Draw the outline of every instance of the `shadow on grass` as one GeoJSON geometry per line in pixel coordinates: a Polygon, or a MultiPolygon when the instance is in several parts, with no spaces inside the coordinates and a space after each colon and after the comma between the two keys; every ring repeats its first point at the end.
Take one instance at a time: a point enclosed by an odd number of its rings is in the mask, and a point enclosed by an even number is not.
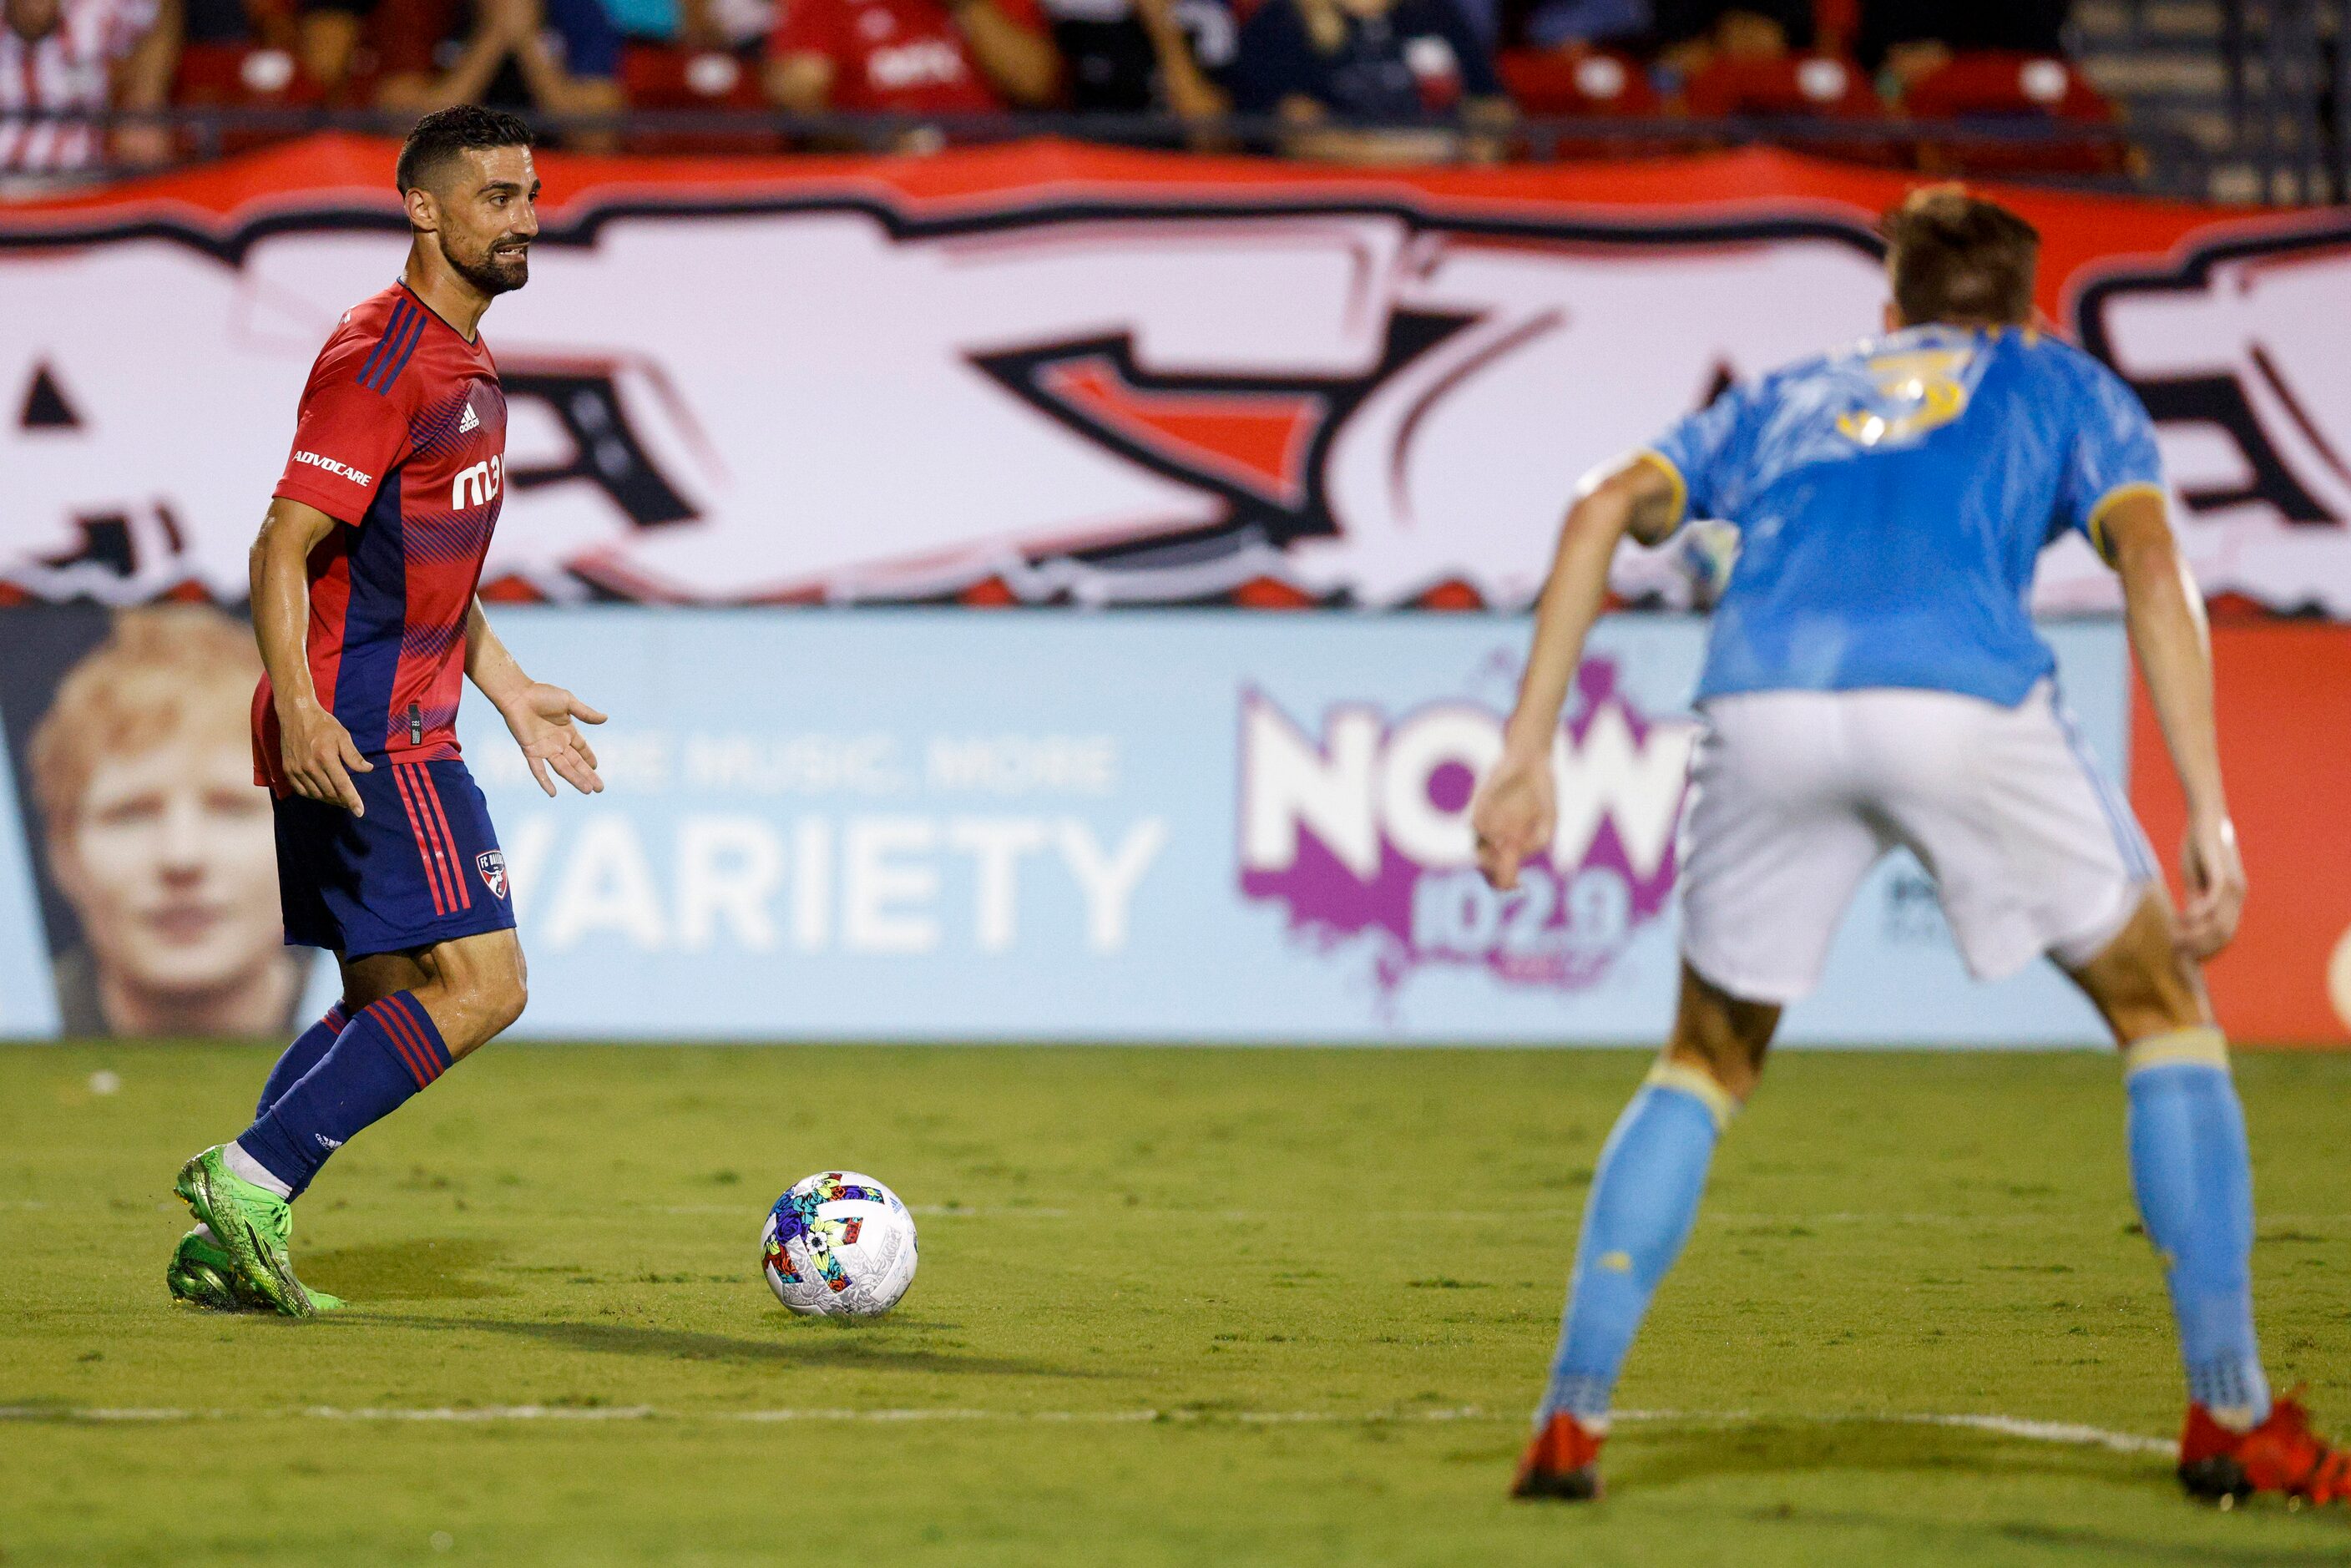
{"type": "Polygon", "coordinates": [[[1853,1471],[1922,1471],[1991,1477],[2035,1476],[2127,1482],[2158,1472],[2158,1460],[2095,1449],[2023,1442],[1966,1428],[1858,1419],[1826,1423],[1756,1421],[1733,1427],[1640,1427],[1610,1474],[1646,1489],[1735,1476],[1853,1471]]]}
{"type": "Polygon", "coordinates": [[[298,1261],[305,1283],[361,1303],[395,1301],[484,1299],[512,1294],[507,1288],[472,1276],[496,1262],[502,1249],[479,1239],[443,1238],[359,1245],[307,1254],[298,1261]]]}
{"type": "Polygon", "coordinates": [[[525,1338],[562,1348],[679,1361],[799,1369],[831,1368],[937,1374],[1092,1379],[1102,1374],[1045,1363],[893,1345],[887,1323],[844,1328],[827,1321],[781,1325],[773,1340],[612,1322],[460,1318],[376,1317],[356,1312],[338,1315],[336,1321],[366,1321],[431,1332],[480,1331],[525,1338]]]}
{"type": "MultiPolygon", "coordinates": [[[[2149,1538],[2177,1520],[2171,1511],[2203,1511],[2179,1493],[2165,1458],[2085,1448],[2063,1448],[1957,1428],[1858,1420],[1828,1425],[1770,1424],[1667,1432],[1645,1429],[1609,1470],[1611,1488],[1628,1500],[1645,1492],[1727,1478],[1877,1473],[1898,1493],[1904,1475],[1937,1475],[1999,1480],[2052,1480],[2107,1486],[2144,1496],[2147,1507],[2132,1511],[2144,1533],[2049,1524],[2013,1518],[1970,1521],[1922,1519],[1917,1511],[1823,1508],[1797,1503],[1735,1511],[1736,1517],[1757,1528],[1785,1521],[1943,1538],[1951,1551],[2032,1548],[2137,1563],[2230,1564],[2241,1568],[2292,1568],[2351,1562],[2351,1542],[2338,1540],[2306,1549],[2149,1538]]],[[[2340,1535],[2340,1519],[2314,1515],[2312,1527],[2340,1535]]],[[[1701,1504],[1693,1512],[1717,1511],[1701,1504]]]]}

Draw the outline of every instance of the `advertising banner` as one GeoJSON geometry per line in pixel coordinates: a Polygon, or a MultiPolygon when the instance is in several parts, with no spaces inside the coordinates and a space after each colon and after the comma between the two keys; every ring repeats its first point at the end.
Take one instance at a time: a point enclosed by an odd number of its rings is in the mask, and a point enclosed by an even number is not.
{"type": "Polygon", "coordinates": [[[283,1036],[304,1012],[303,993],[315,967],[331,987],[334,965],[283,945],[270,800],[254,782],[248,713],[261,663],[246,622],[209,606],[167,605],[110,614],[95,608],[23,607],[0,612],[0,736],[10,765],[0,779],[0,1035],[283,1036]]]}
{"type": "MultiPolygon", "coordinates": [[[[463,709],[461,740],[497,824],[504,861],[476,867],[491,896],[512,896],[531,967],[526,1035],[586,1039],[1655,1042],[1667,1024],[1677,973],[1675,883],[1703,623],[1685,617],[1612,617],[1598,632],[1554,754],[1563,805],[1556,840],[1512,894],[1494,894],[1475,873],[1465,811],[1474,775],[1496,756],[1528,633],[1520,618],[794,612],[539,607],[498,611],[500,632],[534,675],[565,684],[613,716],[594,737],[608,789],[597,797],[542,796],[495,713],[475,698],[463,709]]],[[[42,908],[0,903],[0,978],[46,967],[69,1031],[269,1033],[332,997],[332,967],[278,949],[266,797],[249,784],[242,717],[251,657],[199,646],[236,628],[216,611],[174,606],[120,617],[36,609],[0,613],[0,691],[42,908]]],[[[2095,1041],[2098,1024],[2053,969],[1981,988],[1966,979],[1923,873],[1899,856],[1880,866],[1855,902],[1818,996],[1791,1010],[1787,1039],[1831,1044],[2019,1045],[2095,1041]]],[[[2091,747],[2121,779],[2126,678],[2120,632],[2105,622],[2053,625],[2065,692],[2091,747]]],[[[46,1033],[50,1019],[0,995],[0,1030],[46,1033]]]]}
{"type": "MultiPolygon", "coordinates": [[[[1885,295],[1873,223],[1907,179],[1763,151],[1614,165],[1380,172],[1040,144],[901,159],[638,161],[543,155],[549,189],[529,287],[501,301],[485,325],[510,403],[508,497],[485,581],[498,598],[697,602],[925,601],[1527,605],[1577,478],[1740,378],[1878,329],[1885,295]]],[[[136,603],[172,592],[239,600],[254,522],[286,460],[298,388],[340,314],[393,278],[407,242],[383,142],[329,138],[109,193],[0,214],[0,593],[136,603]]],[[[2190,558],[2209,592],[2351,617],[2351,219],[2338,213],[2268,218],[2072,193],[2001,192],[2045,232],[2043,309],[2136,384],[2158,418],[2190,558]]],[[[2041,577],[2043,610],[2110,608],[2112,579],[2077,539],[2056,547],[2041,577]]],[[[1630,600],[1686,603],[1698,554],[1628,555],[1617,586],[1630,600]]]]}
{"type": "MultiPolygon", "coordinates": [[[[2340,794],[2351,784],[2351,626],[2258,623],[2217,626],[2213,637],[2219,728],[2226,781],[2251,888],[2239,936],[2206,972],[2222,1021],[2242,1037],[2271,1043],[2341,1047],[2351,1040],[2351,839],[2340,794]]],[[[2136,696],[2135,730],[2147,738],[2132,757],[2133,803],[2163,859],[2172,864],[2185,823],[2184,804],[2161,748],[2151,708],[2141,687],[2136,696]]]]}

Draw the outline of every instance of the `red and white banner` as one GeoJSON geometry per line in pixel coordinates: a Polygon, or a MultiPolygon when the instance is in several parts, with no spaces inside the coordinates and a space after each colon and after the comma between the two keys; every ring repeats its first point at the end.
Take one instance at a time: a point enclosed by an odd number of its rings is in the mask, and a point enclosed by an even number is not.
{"type": "MultiPolygon", "coordinates": [[[[718,601],[977,598],[1525,604],[1576,477],[1740,377],[1876,327],[1884,294],[1870,225],[1907,179],[1763,151],[1618,165],[1374,173],[1041,144],[909,159],[635,161],[546,155],[545,232],[529,286],[486,320],[512,406],[509,498],[486,580],[509,596],[718,601]]],[[[0,214],[0,594],[125,602],[172,593],[242,597],[246,550],[286,448],[302,377],[340,312],[395,275],[406,243],[384,142],[326,138],[193,172],[0,214]]],[[[2159,420],[2191,555],[2208,591],[2351,618],[2351,217],[2260,218],[2121,199],[2022,190],[2005,194],[2045,232],[2043,310],[2136,382],[2159,420]]],[[[2076,543],[2059,547],[2043,574],[2044,609],[2110,605],[2107,575],[2076,543]]],[[[1625,590],[1677,597],[1687,563],[1675,554],[1626,561],[1625,590]]]]}

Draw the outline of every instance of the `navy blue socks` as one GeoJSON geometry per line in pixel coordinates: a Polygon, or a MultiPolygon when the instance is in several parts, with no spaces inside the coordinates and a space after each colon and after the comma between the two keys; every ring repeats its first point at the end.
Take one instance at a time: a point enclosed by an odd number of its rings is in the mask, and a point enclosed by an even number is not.
{"type": "Polygon", "coordinates": [[[2254,1216],[2247,1136],[2220,1030],[2200,1027],[2142,1040],[2126,1048],[2127,1142],[2133,1185],[2146,1231],[2162,1263],[2177,1322],[2190,1397],[2225,1426],[2246,1430],[2268,1416],[2271,1400],[2253,1328],[2250,1266],[2254,1216]]]}
{"type": "Polygon", "coordinates": [[[343,1005],[339,1001],[290,1044],[275,1064],[263,1087],[256,1110],[256,1117],[266,1113],[269,1108],[323,1058],[350,1020],[343,1005]]]}
{"type": "Polygon", "coordinates": [[[288,1197],[299,1195],[333,1150],[403,1103],[445,1071],[452,1059],[433,1019],[411,992],[385,997],[353,1017],[311,1068],[266,1108],[230,1150],[232,1169],[245,1163],[233,1157],[240,1153],[283,1186],[288,1197]]]}
{"type": "Polygon", "coordinates": [[[1734,1099],[1708,1072],[1686,1063],[1668,1061],[1656,1067],[1617,1122],[1602,1153],[1587,1204],[1561,1337],[1537,1423],[1565,1411],[1587,1426],[1604,1427],[1617,1377],[1654,1291],[1680,1252],[1691,1229],[1718,1136],[1737,1107],[1734,1099]]]}

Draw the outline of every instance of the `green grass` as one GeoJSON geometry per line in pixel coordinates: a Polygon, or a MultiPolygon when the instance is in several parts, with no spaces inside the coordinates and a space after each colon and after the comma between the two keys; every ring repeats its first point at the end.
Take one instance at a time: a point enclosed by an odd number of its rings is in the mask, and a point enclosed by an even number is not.
{"type": "MultiPolygon", "coordinates": [[[[1900,1421],[1897,1416],[1990,1414],[2162,1437],[2179,1420],[2176,1362],[2157,1271],[2128,1206],[2116,1066],[2095,1055],[1789,1055],[1725,1143],[1690,1251],[1661,1293],[1620,1393],[1626,1409],[1679,1414],[1623,1425],[1607,1456],[1612,1498],[1585,1509],[1509,1504],[1501,1494],[1547,1355],[1590,1163],[1644,1061],[1629,1052],[494,1048],[340,1155],[301,1206],[297,1256],[308,1279],[360,1304],[319,1322],[210,1317],[169,1306],[160,1271],[184,1221],[167,1187],[182,1157],[239,1129],[267,1057],[248,1048],[74,1048],[0,1051],[0,1563],[2304,1563],[2351,1562],[2351,1514],[2201,1511],[2178,1497],[2164,1458],[1900,1421]],[[923,1271],[898,1316],[867,1326],[790,1320],[759,1282],[756,1239],[767,1204],[794,1177],[841,1164],[889,1180],[921,1214],[923,1271]],[[556,1412],[453,1422],[383,1415],[502,1406],[556,1412]]],[[[2351,1418],[2351,1170],[2340,1156],[2351,1057],[2243,1060],[2263,1212],[2256,1265],[2273,1372],[2310,1380],[2320,1412],[2351,1418]]]]}

